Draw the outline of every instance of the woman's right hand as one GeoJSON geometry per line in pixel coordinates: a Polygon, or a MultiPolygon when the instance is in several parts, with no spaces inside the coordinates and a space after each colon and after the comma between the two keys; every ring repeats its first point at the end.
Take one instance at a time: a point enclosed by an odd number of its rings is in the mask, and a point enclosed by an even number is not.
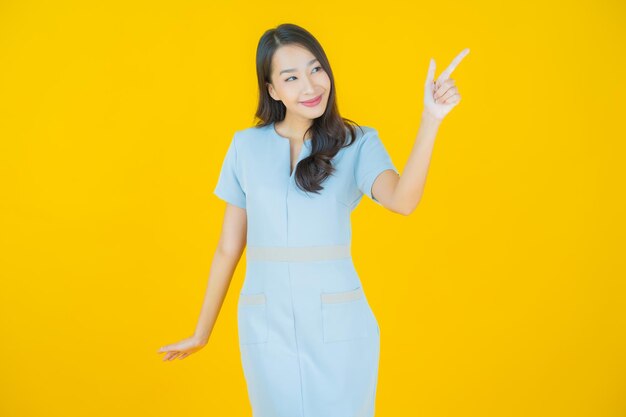
{"type": "Polygon", "coordinates": [[[178,342],[174,344],[164,346],[159,349],[157,353],[166,353],[163,359],[163,361],[176,359],[178,356],[178,359],[183,359],[188,356],[200,350],[207,344],[207,340],[193,336],[178,342]]]}
{"type": "Polygon", "coordinates": [[[434,59],[431,58],[428,70],[425,88],[424,105],[424,112],[426,112],[436,119],[440,121],[460,102],[461,98],[456,86],[454,80],[450,78],[451,74],[464,57],[470,52],[469,48],[465,48],[456,56],[452,62],[435,81],[434,76],[436,65],[434,59]]]}

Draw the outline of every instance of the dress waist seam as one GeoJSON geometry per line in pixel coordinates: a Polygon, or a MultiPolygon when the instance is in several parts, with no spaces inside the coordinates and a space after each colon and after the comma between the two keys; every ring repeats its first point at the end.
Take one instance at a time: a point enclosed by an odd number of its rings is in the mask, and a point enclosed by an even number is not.
{"type": "Polygon", "coordinates": [[[246,259],[250,261],[285,261],[290,262],[326,260],[351,258],[351,245],[345,245],[309,246],[292,247],[282,246],[247,246],[246,251],[246,259]]]}

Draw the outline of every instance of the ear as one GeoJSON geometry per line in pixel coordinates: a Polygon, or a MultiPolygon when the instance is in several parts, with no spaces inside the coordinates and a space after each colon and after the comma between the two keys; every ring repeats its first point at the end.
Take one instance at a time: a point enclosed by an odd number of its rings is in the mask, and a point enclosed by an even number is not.
{"type": "Polygon", "coordinates": [[[280,101],[281,100],[277,99],[275,91],[271,83],[266,83],[266,85],[268,88],[268,92],[271,97],[276,101],[280,101]]]}

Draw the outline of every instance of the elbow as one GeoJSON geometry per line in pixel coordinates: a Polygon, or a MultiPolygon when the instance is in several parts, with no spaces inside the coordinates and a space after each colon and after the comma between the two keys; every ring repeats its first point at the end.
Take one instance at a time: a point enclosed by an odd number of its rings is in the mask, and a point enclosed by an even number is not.
{"type": "Polygon", "coordinates": [[[413,213],[416,209],[419,203],[419,202],[409,207],[400,207],[393,211],[396,212],[396,213],[404,216],[408,216],[413,213]]]}
{"type": "Polygon", "coordinates": [[[421,200],[422,193],[419,194],[419,196],[411,195],[410,197],[405,195],[397,195],[394,189],[394,193],[391,206],[393,207],[393,211],[404,216],[408,216],[414,212],[419,204],[421,200]]]}
{"type": "Polygon", "coordinates": [[[245,247],[245,243],[239,242],[219,242],[217,248],[218,253],[223,256],[229,258],[239,259],[242,255],[245,247]]]}

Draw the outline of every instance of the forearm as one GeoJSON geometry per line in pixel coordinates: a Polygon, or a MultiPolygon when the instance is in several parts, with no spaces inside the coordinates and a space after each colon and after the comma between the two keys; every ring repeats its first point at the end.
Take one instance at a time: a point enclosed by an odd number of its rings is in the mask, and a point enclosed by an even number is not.
{"type": "Polygon", "coordinates": [[[406,165],[395,188],[393,200],[398,211],[407,215],[413,212],[417,206],[422,196],[424,189],[430,162],[435,140],[441,121],[424,111],[422,114],[421,121],[418,133],[406,165]]]}
{"type": "Polygon", "coordinates": [[[194,336],[206,342],[209,338],[211,334],[227,292],[235,270],[241,256],[241,252],[238,253],[226,252],[218,247],[213,257],[206,291],[200,315],[194,336]]]}

